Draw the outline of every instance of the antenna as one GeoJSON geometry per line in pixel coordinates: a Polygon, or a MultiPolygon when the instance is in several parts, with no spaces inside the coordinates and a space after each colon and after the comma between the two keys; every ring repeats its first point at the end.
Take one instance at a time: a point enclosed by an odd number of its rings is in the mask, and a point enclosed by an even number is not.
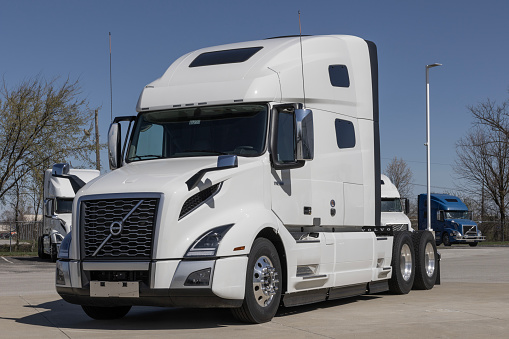
{"type": "Polygon", "coordinates": [[[298,11],[299,21],[299,36],[300,46],[301,66],[302,81],[303,93],[303,99],[304,109],[306,106],[306,99],[305,90],[304,71],[303,57],[302,38],[301,23],[300,10],[298,11]]]}
{"type": "Polygon", "coordinates": [[[110,69],[110,113],[111,121],[113,121],[112,114],[112,104],[113,106],[112,97],[112,65],[111,46],[111,32],[109,32],[109,59],[110,65],[109,63],[110,69]]]}

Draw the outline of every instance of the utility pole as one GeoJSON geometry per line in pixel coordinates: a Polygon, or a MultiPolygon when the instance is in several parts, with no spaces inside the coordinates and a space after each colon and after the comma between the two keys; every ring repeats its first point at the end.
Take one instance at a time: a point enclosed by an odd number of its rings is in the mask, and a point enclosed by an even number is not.
{"type": "Polygon", "coordinates": [[[95,133],[96,153],[96,169],[100,171],[100,153],[99,134],[98,115],[98,109],[96,109],[95,112],[95,133]]]}

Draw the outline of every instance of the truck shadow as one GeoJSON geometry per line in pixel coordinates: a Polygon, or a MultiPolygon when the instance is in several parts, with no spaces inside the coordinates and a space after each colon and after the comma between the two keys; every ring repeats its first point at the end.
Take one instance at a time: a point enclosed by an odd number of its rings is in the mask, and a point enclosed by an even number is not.
{"type": "MultiPolygon", "coordinates": [[[[94,320],[88,317],[82,310],[80,306],[70,304],[62,300],[57,300],[36,305],[26,305],[25,307],[34,309],[34,313],[28,316],[20,318],[14,318],[0,317],[0,319],[12,320],[22,324],[37,326],[53,327],[61,329],[100,330],[127,330],[132,331],[152,329],[156,330],[212,329],[235,325],[248,326],[253,324],[242,323],[236,320],[228,309],[195,309],[181,308],[133,307],[129,313],[122,319],[110,320],[94,320]]],[[[367,295],[287,308],[281,306],[273,320],[283,319],[288,316],[310,312],[320,309],[336,307],[352,303],[368,301],[379,297],[367,295]]]]}

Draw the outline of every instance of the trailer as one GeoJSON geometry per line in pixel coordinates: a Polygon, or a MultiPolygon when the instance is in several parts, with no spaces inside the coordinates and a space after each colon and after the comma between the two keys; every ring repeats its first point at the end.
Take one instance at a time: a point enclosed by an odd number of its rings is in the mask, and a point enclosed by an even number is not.
{"type": "Polygon", "coordinates": [[[61,245],[56,270],[56,290],[65,301],[80,305],[92,319],[122,318],[135,305],[194,307],[227,307],[241,321],[259,323],[271,321],[280,305],[287,307],[390,290],[394,293],[406,294],[413,288],[432,289],[438,275],[438,259],[434,238],[430,232],[393,231],[391,226],[381,226],[380,191],[380,165],[377,52],[375,44],[357,37],[342,35],[283,37],[204,48],[187,54],[172,63],[162,77],[145,86],[138,100],[136,116],[116,117],[109,130],[109,159],[111,171],[77,192],[73,209],[73,228],[61,245]],[[128,125],[126,141],[122,142],[121,125],[128,125]]]}

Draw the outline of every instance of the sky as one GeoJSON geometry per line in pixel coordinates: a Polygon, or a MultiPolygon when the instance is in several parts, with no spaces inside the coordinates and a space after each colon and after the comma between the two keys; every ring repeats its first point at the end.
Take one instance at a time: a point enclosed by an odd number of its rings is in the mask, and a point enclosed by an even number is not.
{"type": "MultiPolygon", "coordinates": [[[[143,87],[161,76],[173,61],[185,53],[205,47],[299,33],[298,10],[301,12],[302,35],[337,34],[354,35],[375,42],[378,49],[382,172],[394,156],[403,159],[413,171],[414,195],[426,192],[426,153],[425,64],[440,63],[444,66],[430,69],[431,163],[431,183],[433,192],[451,191],[460,183],[452,168],[456,160],[456,142],[470,130],[472,118],[466,107],[491,99],[501,103],[509,97],[509,0],[464,0],[394,1],[387,0],[325,1],[276,0],[240,1],[169,1],[156,0],[132,1],[56,1],[0,0],[0,74],[9,86],[14,87],[26,79],[39,75],[49,79],[56,77],[79,79],[83,94],[92,108],[99,108],[101,142],[105,143],[111,116],[134,115],[137,101],[143,87]],[[112,100],[110,100],[110,69],[109,32],[112,38],[112,100]]],[[[101,153],[101,165],[107,168],[106,150],[101,153]]]]}

